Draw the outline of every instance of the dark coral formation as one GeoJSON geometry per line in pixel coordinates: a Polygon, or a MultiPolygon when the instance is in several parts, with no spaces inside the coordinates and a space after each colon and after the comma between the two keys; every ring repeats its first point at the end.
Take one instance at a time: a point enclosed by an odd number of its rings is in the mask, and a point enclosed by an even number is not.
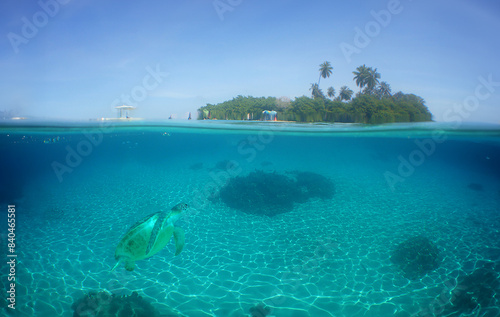
{"type": "Polygon", "coordinates": [[[128,296],[118,296],[103,291],[101,292],[90,292],[83,297],[73,303],[72,308],[74,311],[73,317],[93,316],[100,317],[128,317],[132,316],[143,317],[157,317],[161,315],[154,307],[135,292],[128,296]]]}
{"type": "Polygon", "coordinates": [[[471,313],[479,307],[494,307],[498,305],[500,300],[499,292],[500,288],[499,274],[491,268],[484,267],[476,270],[473,273],[459,279],[456,288],[452,291],[453,296],[451,302],[457,311],[464,313],[471,313]]]}
{"type": "Polygon", "coordinates": [[[443,316],[473,316],[470,314],[474,313],[474,316],[487,316],[487,312],[500,306],[500,264],[491,262],[486,262],[482,266],[480,262],[476,264],[476,270],[470,274],[458,278],[456,287],[451,291],[451,298],[449,303],[444,311],[443,316]]]}
{"type": "Polygon", "coordinates": [[[398,245],[391,255],[391,260],[402,272],[405,277],[411,280],[419,279],[439,267],[441,261],[438,248],[435,244],[425,237],[417,236],[409,239],[398,245]]]}
{"type": "Polygon", "coordinates": [[[244,177],[237,177],[230,179],[224,187],[220,191],[219,195],[222,201],[232,208],[253,214],[261,214],[271,216],[286,212],[292,209],[294,200],[300,193],[299,188],[295,185],[293,180],[283,175],[258,171],[250,174],[244,177]]]}
{"type": "Polygon", "coordinates": [[[253,317],[264,317],[271,314],[271,308],[261,303],[259,304],[254,306],[249,309],[250,316],[253,317]]]}
{"type": "Polygon", "coordinates": [[[223,160],[216,163],[215,168],[216,169],[225,171],[235,169],[233,168],[237,167],[237,162],[233,160],[223,160]]]}
{"type": "Polygon", "coordinates": [[[230,207],[247,213],[254,214],[272,216],[286,212],[291,211],[295,203],[302,203],[311,198],[316,197],[326,199],[333,197],[334,191],[334,185],[329,179],[321,175],[309,172],[291,172],[289,176],[276,173],[268,173],[261,171],[255,171],[246,176],[242,176],[231,178],[219,192],[219,198],[230,207]]]}
{"type": "Polygon", "coordinates": [[[309,172],[297,172],[296,175],[297,184],[301,190],[302,194],[302,198],[316,197],[324,199],[329,199],[333,197],[334,191],[334,187],[332,182],[327,178],[321,175],[315,173],[309,172]]]}
{"type": "Polygon", "coordinates": [[[470,189],[477,191],[483,191],[484,189],[483,185],[481,184],[475,183],[471,183],[466,186],[470,189]]]}
{"type": "Polygon", "coordinates": [[[63,219],[65,215],[65,211],[63,208],[55,207],[50,207],[44,210],[46,211],[43,214],[44,218],[47,220],[53,221],[55,220],[59,220],[63,219]]]}
{"type": "Polygon", "coordinates": [[[198,162],[200,163],[196,163],[189,166],[189,169],[197,171],[203,169],[204,165],[203,162],[198,162]]]}

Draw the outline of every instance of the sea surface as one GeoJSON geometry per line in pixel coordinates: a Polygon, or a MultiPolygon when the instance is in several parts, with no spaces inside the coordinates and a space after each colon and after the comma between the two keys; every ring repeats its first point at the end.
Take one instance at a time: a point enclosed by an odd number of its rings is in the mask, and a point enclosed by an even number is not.
{"type": "Polygon", "coordinates": [[[118,297],[117,312],[144,305],[143,312],[153,307],[158,316],[290,317],[323,316],[500,316],[500,125],[437,123],[368,126],[349,124],[299,124],[275,122],[186,121],[80,122],[44,122],[20,121],[0,121],[1,277],[1,316],[99,316],[98,311],[118,297]],[[115,247],[130,227],[152,213],[167,212],[178,203],[187,203],[190,207],[174,225],[185,230],[185,247],[177,257],[173,241],[152,257],[137,261],[135,271],[128,271],[120,264],[113,272],[115,247]],[[6,307],[10,302],[9,262],[15,257],[15,310],[6,307]],[[9,248],[8,215],[15,212],[15,248],[9,248]],[[232,195],[220,195],[230,186],[232,195]]]}

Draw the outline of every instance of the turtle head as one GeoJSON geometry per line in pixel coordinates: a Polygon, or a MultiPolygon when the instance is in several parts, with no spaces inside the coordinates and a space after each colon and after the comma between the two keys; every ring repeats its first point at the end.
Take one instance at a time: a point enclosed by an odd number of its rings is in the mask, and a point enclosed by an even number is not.
{"type": "Polygon", "coordinates": [[[181,213],[188,209],[189,206],[185,203],[180,203],[176,205],[171,209],[172,211],[172,213],[180,214],[181,213]]]}

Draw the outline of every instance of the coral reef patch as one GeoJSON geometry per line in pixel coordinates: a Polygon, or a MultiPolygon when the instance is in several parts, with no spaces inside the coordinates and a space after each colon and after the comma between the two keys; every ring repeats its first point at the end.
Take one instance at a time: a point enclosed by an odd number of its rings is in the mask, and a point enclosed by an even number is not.
{"type": "Polygon", "coordinates": [[[194,164],[193,164],[189,166],[189,169],[196,171],[203,169],[204,165],[204,163],[203,162],[199,162],[194,164]]]}
{"type": "Polygon", "coordinates": [[[159,317],[160,314],[154,307],[135,292],[127,296],[117,296],[104,291],[99,292],[91,291],[73,303],[72,308],[74,310],[73,317],[93,316],[100,317],[128,317],[132,316],[143,317],[159,317]]]}
{"type": "Polygon", "coordinates": [[[255,171],[245,176],[240,176],[229,179],[227,183],[221,189],[217,197],[228,206],[235,209],[251,214],[271,216],[291,211],[296,203],[302,203],[312,198],[329,199],[333,197],[334,193],[334,185],[332,181],[321,175],[310,172],[300,172],[296,171],[290,172],[286,175],[280,174],[275,172],[271,173],[260,171],[255,171]]]}
{"type": "Polygon", "coordinates": [[[481,268],[468,275],[459,279],[457,286],[453,291],[451,302],[457,312],[469,314],[481,307],[495,306],[499,304],[498,294],[500,282],[499,283],[498,273],[490,269],[485,268],[481,268]]]}
{"type": "Polygon", "coordinates": [[[475,316],[493,316],[497,314],[500,303],[500,264],[488,261],[484,263],[476,263],[476,268],[472,273],[458,278],[456,287],[451,292],[451,298],[443,313],[443,316],[472,316],[471,313],[475,316]]]}
{"type": "Polygon", "coordinates": [[[469,183],[467,187],[472,190],[479,191],[483,191],[484,189],[483,185],[478,183],[469,183]]]}
{"type": "Polygon", "coordinates": [[[435,244],[425,237],[417,236],[418,237],[413,237],[399,244],[393,252],[390,259],[402,272],[403,276],[411,280],[415,280],[421,278],[430,272],[438,268],[441,261],[438,248],[435,244]]]}
{"type": "Polygon", "coordinates": [[[301,198],[307,198],[316,197],[324,199],[329,199],[333,197],[334,193],[334,186],[332,182],[327,178],[321,175],[315,173],[309,172],[295,172],[296,179],[297,185],[301,190],[301,198]]]}
{"type": "Polygon", "coordinates": [[[237,162],[233,160],[221,160],[223,161],[218,161],[215,166],[214,169],[218,170],[222,170],[225,171],[233,169],[236,167],[237,167],[237,162]]]}
{"type": "Polygon", "coordinates": [[[251,317],[263,317],[267,316],[271,314],[271,308],[261,303],[250,308],[249,311],[251,317]]]}

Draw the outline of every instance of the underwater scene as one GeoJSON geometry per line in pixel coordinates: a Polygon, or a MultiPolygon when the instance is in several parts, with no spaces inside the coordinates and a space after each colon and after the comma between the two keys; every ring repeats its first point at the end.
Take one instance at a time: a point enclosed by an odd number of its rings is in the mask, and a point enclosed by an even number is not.
{"type": "Polygon", "coordinates": [[[1,262],[2,316],[152,316],[224,317],[391,316],[500,316],[500,129],[498,125],[454,125],[439,123],[405,124],[371,126],[351,124],[295,124],[275,122],[173,122],[87,123],[3,123],[0,127],[1,262]]]}

